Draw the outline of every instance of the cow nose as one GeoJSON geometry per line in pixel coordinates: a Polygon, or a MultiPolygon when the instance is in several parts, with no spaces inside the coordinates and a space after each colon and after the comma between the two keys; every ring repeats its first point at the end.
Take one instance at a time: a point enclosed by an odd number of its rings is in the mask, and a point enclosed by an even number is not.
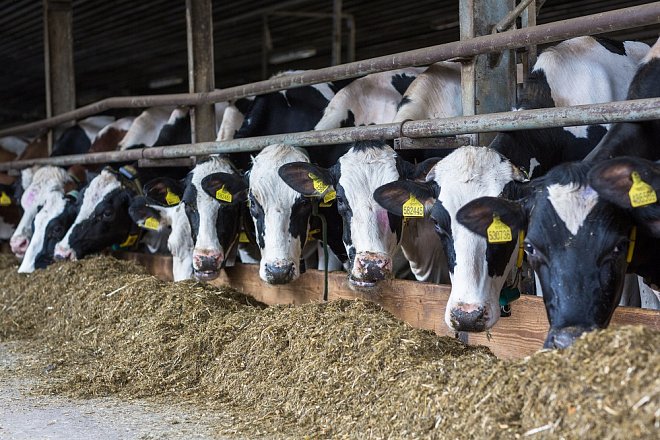
{"type": "Polygon", "coordinates": [[[486,330],[486,324],[488,317],[486,306],[480,305],[463,304],[456,307],[452,308],[450,312],[450,321],[454,330],[458,331],[481,332],[486,330]]]}
{"type": "Polygon", "coordinates": [[[23,257],[29,245],[29,241],[25,236],[21,236],[10,239],[10,246],[13,253],[19,258],[23,257]]]}
{"type": "Polygon", "coordinates": [[[369,252],[363,252],[356,255],[354,271],[355,277],[361,280],[368,281],[380,281],[390,277],[392,265],[389,255],[383,253],[369,252]]]}
{"type": "Polygon", "coordinates": [[[572,345],[582,334],[591,330],[593,330],[589,328],[574,326],[558,328],[550,329],[543,348],[556,349],[563,349],[572,345]]]}
{"type": "Polygon", "coordinates": [[[54,259],[57,261],[62,261],[72,259],[73,255],[72,249],[59,246],[56,246],[54,253],[54,259]]]}
{"type": "Polygon", "coordinates": [[[285,284],[292,281],[295,273],[294,263],[286,260],[278,260],[272,263],[265,263],[265,269],[266,281],[270,284],[285,284]]]}
{"type": "Polygon", "coordinates": [[[193,257],[193,263],[194,269],[198,271],[205,272],[217,271],[219,270],[224,257],[222,253],[216,252],[211,253],[196,253],[193,257]]]}

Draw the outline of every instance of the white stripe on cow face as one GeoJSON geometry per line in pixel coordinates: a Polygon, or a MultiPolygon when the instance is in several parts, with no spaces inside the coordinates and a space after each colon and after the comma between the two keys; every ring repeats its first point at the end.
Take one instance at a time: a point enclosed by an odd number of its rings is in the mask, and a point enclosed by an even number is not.
{"type": "MultiPolygon", "coordinates": [[[[293,267],[289,281],[293,281],[299,277],[300,271],[299,263],[301,256],[301,236],[294,237],[291,231],[292,219],[292,209],[297,200],[303,198],[300,194],[287,185],[278,175],[279,168],[284,164],[292,162],[309,162],[308,158],[302,150],[287,145],[277,144],[266,147],[254,158],[249,177],[249,189],[251,197],[251,202],[259,205],[261,209],[252,209],[251,211],[261,253],[260,270],[260,276],[264,281],[271,282],[272,276],[268,273],[267,266],[287,264],[293,267]]],[[[306,236],[307,228],[302,233],[306,236]]]]}
{"type": "Polygon", "coordinates": [[[34,234],[26,251],[22,262],[18,270],[19,273],[30,273],[34,271],[37,256],[43,250],[46,237],[45,235],[48,224],[51,220],[63,213],[66,207],[66,199],[63,193],[55,190],[43,195],[45,202],[34,218],[34,234]]]}
{"type": "Polygon", "coordinates": [[[39,206],[43,206],[46,202],[43,195],[55,190],[64,193],[64,186],[72,182],[72,180],[65,170],[52,166],[46,166],[36,170],[34,173],[23,171],[23,179],[26,183],[25,190],[21,198],[21,203],[24,213],[11,238],[10,243],[13,252],[19,257],[23,257],[33,233],[32,227],[33,221],[37,213],[39,206]]]}
{"type": "MultiPolygon", "coordinates": [[[[396,164],[396,154],[392,148],[386,145],[353,148],[339,159],[340,173],[338,185],[338,195],[343,195],[352,213],[349,226],[350,230],[351,243],[345,243],[349,256],[368,252],[387,256],[391,259],[398,245],[398,241],[396,233],[392,231],[388,214],[375,200],[373,194],[376,189],[387,183],[399,180],[400,176],[396,164]]],[[[355,272],[355,261],[350,271],[355,272]]],[[[361,278],[360,274],[354,273],[355,278],[361,278]]]]}
{"type": "Polygon", "coordinates": [[[104,170],[90,182],[83,194],[83,200],[79,211],[73,223],[62,240],[55,245],[55,254],[76,259],[77,257],[70,245],[70,237],[75,227],[86,220],[91,218],[98,204],[111,192],[121,188],[121,182],[115,174],[107,170],[104,170]]]}
{"type": "Polygon", "coordinates": [[[486,239],[473,233],[456,221],[456,213],[463,206],[474,199],[484,196],[499,196],[505,185],[513,180],[514,169],[510,162],[491,149],[483,147],[463,147],[455,151],[439,162],[429,174],[426,180],[434,180],[440,187],[439,200],[450,215],[451,221],[451,232],[455,255],[455,265],[451,274],[452,286],[445,316],[445,320],[448,326],[452,327],[450,314],[452,309],[464,307],[468,309],[482,307],[486,312],[485,329],[492,327],[499,317],[499,294],[507,274],[513,266],[515,258],[514,252],[509,256],[508,263],[502,276],[489,276],[486,239]]]}
{"type": "Polygon", "coordinates": [[[575,184],[564,185],[556,184],[548,186],[548,199],[551,203],[557,214],[571,234],[575,236],[587,217],[598,201],[598,196],[596,192],[589,187],[585,188],[575,184]]]}

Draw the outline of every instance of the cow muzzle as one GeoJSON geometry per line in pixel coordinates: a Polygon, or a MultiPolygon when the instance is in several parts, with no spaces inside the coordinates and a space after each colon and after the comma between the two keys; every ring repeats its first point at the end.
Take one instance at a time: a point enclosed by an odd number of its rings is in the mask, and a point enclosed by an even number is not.
{"type": "Polygon", "coordinates": [[[388,254],[373,252],[361,252],[356,255],[354,262],[353,269],[349,277],[349,282],[351,286],[361,289],[370,289],[376,286],[377,282],[392,278],[392,261],[388,254]]]}
{"type": "Polygon", "coordinates": [[[23,258],[26,252],[29,245],[29,239],[24,236],[19,236],[10,238],[10,244],[11,250],[14,255],[19,258],[23,258]]]}
{"type": "Polygon", "coordinates": [[[265,263],[264,269],[265,277],[265,281],[270,284],[285,284],[294,280],[295,274],[295,266],[293,262],[285,260],[276,260],[271,263],[265,263]]]}
{"type": "Polygon", "coordinates": [[[452,328],[456,331],[479,332],[486,331],[489,318],[488,308],[484,305],[468,304],[458,304],[457,306],[451,309],[449,318],[452,328]]]}
{"type": "Polygon", "coordinates": [[[219,276],[219,272],[223,261],[224,261],[224,254],[220,252],[208,250],[201,250],[199,251],[195,251],[193,255],[193,269],[195,278],[202,281],[207,281],[215,279],[219,276]]]}
{"type": "Polygon", "coordinates": [[[567,326],[569,327],[555,328],[551,328],[545,341],[543,348],[550,349],[563,349],[570,346],[583,334],[590,331],[592,331],[597,328],[595,327],[567,326]]]}
{"type": "Polygon", "coordinates": [[[71,260],[74,261],[77,259],[75,253],[70,247],[60,246],[62,245],[56,245],[54,252],[54,260],[57,261],[71,260]]]}

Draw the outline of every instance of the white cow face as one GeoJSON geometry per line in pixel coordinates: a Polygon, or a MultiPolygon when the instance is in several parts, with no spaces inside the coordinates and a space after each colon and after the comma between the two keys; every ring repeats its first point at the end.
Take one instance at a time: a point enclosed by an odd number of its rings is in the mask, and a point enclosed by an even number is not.
{"type": "Polygon", "coordinates": [[[427,182],[422,184],[408,181],[394,182],[379,189],[375,195],[377,201],[392,212],[401,213],[404,204],[413,196],[424,205],[426,215],[433,219],[447,257],[452,283],[452,288],[445,316],[447,325],[457,331],[483,331],[492,327],[499,318],[499,295],[507,274],[515,262],[514,248],[517,240],[504,244],[489,244],[486,239],[472,232],[456,221],[457,211],[468,202],[484,195],[497,196],[503,192],[506,184],[515,180],[523,180],[522,175],[510,162],[491,149],[480,147],[465,147],[455,151],[436,164],[427,177],[427,182]]]}

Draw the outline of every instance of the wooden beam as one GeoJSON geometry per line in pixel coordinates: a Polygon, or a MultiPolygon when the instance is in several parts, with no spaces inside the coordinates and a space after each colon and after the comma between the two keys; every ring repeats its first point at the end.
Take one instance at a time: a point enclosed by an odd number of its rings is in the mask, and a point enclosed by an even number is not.
{"type": "MultiPolygon", "coordinates": [[[[189,92],[192,93],[213,91],[215,86],[213,35],[212,6],[212,0],[186,0],[186,13],[188,56],[189,82],[189,92]]],[[[216,140],[216,126],[214,104],[202,104],[194,107],[191,113],[192,142],[203,142],[216,140]]]]}
{"type": "MultiPolygon", "coordinates": [[[[496,53],[479,55],[463,63],[461,79],[462,83],[462,102],[464,115],[474,115],[508,111],[515,105],[516,77],[515,54],[513,50],[502,51],[501,56],[496,53]]],[[[461,41],[480,36],[491,34],[495,25],[513,9],[514,0],[493,1],[489,0],[459,0],[459,11],[460,37],[461,41]]],[[[488,145],[496,133],[481,133],[474,136],[474,145],[488,145]]]]}
{"type": "MultiPolygon", "coordinates": [[[[76,94],[73,52],[72,9],[71,0],[43,0],[44,48],[46,104],[46,112],[48,117],[74,110],[76,105],[76,94]]],[[[52,136],[49,136],[49,156],[52,149],[52,136]]],[[[63,126],[71,125],[71,122],[63,126]]]]}
{"type": "MultiPolygon", "coordinates": [[[[395,316],[415,327],[431,330],[440,335],[456,336],[444,323],[444,314],[451,286],[403,280],[395,280],[382,284],[377,293],[366,294],[354,291],[347,286],[346,272],[329,273],[329,300],[360,298],[378,303],[395,316]]],[[[548,330],[548,324],[544,304],[540,297],[524,295],[512,304],[512,317],[501,318],[490,332],[490,339],[486,333],[469,333],[468,343],[488,346],[498,357],[507,359],[524,357],[541,349],[548,330]]],[[[297,280],[289,284],[276,286],[265,284],[258,276],[258,265],[238,265],[223,271],[220,277],[210,283],[217,286],[228,285],[266,304],[300,304],[323,301],[323,272],[310,269],[297,280]]],[[[618,307],[612,321],[612,325],[642,324],[660,331],[660,312],[638,308],[618,307]]],[[[146,266],[148,271],[163,280],[172,280],[171,257],[147,255],[136,253],[115,253],[117,257],[134,261],[146,266]]]]}

